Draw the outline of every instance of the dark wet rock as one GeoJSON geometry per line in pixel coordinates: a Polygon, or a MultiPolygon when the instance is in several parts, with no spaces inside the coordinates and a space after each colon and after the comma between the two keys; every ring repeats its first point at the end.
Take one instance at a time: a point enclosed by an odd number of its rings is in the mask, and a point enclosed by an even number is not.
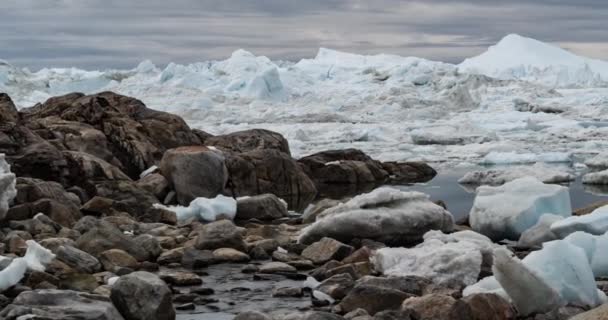
{"type": "Polygon", "coordinates": [[[32,271],[27,277],[26,282],[25,280],[25,285],[34,289],[43,289],[39,287],[49,284],[56,287],[59,286],[60,279],[55,276],[45,272],[37,271],[32,271]]]}
{"type": "Polygon", "coordinates": [[[98,286],[97,280],[92,274],[84,273],[76,273],[72,273],[64,274],[60,275],[59,288],[63,289],[79,291],[93,292],[98,286]]]}
{"type": "Polygon", "coordinates": [[[388,288],[364,284],[362,285],[358,285],[350,291],[337,307],[343,314],[359,308],[366,310],[371,316],[381,311],[395,309],[399,309],[404,300],[413,296],[413,295],[400,291],[388,288]]]}
{"type": "Polygon", "coordinates": [[[113,285],[111,293],[111,299],[116,307],[127,320],[170,320],[175,319],[175,312],[173,307],[171,291],[165,283],[157,276],[151,273],[145,272],[135,272],[122,277],[113,285]]]}
{"type": "Polygon", "coordinates": [[[87,273],[95,273],[101,270],[101,265],[98,259],[88,253],[71,246],[60,246],[56,253],[56,258],[65,263],[76,270],[87,273]]]}
{"type": "Polygon", "coordinates": [[[73,203],[69,202],[62,203],[53,199],[44,198],[33,202],[25,203],[13,206],[9,209],[4,218],[5,221],[14,220],[23,220],[33,218],[36,214],[41,213],[51,218],[55,222],[64,227],[70,227],[81,218],[81,214],[77,207],[73,203]]]}
{"type": "Polygon", "coordinates": [[[203,283],[202,279],[197,275],[190,272],[186,272],[172,271],[170,272],[164,272],[158,275],[160,278],[167,283],[176,286],[185,286],[198,285],[203,283]]]}
{"type": "Polygon", "coordinates": [[[237,200],[237,206],[236,219],[245,220],[255,219],[262,220],[272,220],[281,218],[287,216],[288,213],[286,205],[276,196],[272,194],[265,194],[243,198],[237,200]]]}
{"type": "Polygon", "coordinates": [[[335,275],[323,281],[316,289],[330,296],[334,299],[339,300],[345,297],[355,285],[355,281],[351,275],[346,273],[335,275]]]}
{"type": "Polygon", "coordinates": [[[354,248],[350,246],[344,244],[336,240],[326,237],[308,246],[302,253],[302,257],[310,260],[316,264],[322,264],[328,261],[333,260],[341,260],[349,256],[353,252],[354,248]]]}
{"type": "MultiPolygon", "coordinates": [[[[159,242],[155,237],[148,234],[142,234],[132,239],[139,247],[142,253],[147,256],[147,258],[142,261],[153,261],[162,253],[162,249],[159,242]]],[[[141,261],[138,256],[127,250],[122,249],[134,257],[139,261],[141,261]]]]}
{"type": "Polygon", "coordinates": [[[157,199],[161,200],[164,199],[170,190],[170,184],[168,180],[164,176],[159,173],[153,173],[148,175],[136,181],[136,185],[154,195],[157,199]]]}
{"type": "Polygon", "coordinates": [[[273,289],[272,294],[273,297],[302,297],[303,293],[302,288],[296,287],[281,287],[273,289]]]}
{"type": "Polygon", "coordinates": [[[19,115],[17,109],[9,95],[5,93],[0,93],[0,123],[16,123],[19,119],[19,115]]]}
{"type": "Polygon", "coordinates": [[[135,182],[128,180],[104,180],[106,181],[95,182],[91,189],[93,194],[113,200],[112,205],[113,209],[120,212],[127,212],[134,217],[138,219],[147,215],[149,210],[153,210],[152,205],[159,202],[159,201],[154,195],[143,189],[138,187],[135,182]]]}
{"type": "Polygon", "coordinates": [[[187,268],[191,269],[195,269],[204,268],[210,265],[217,263],[217,261],[213,251],[209,250],[199,250],[192,248],[186,248],[182,251],[183,253],[180,259],[182,265],[187,268]]]}
{"type": "Polygon", "coordinates": [[[290,151],[288,142],[281,134],[271,131],[263,129],[252,129],[250,130],[240,131],[218,136],[209,137],[205,139],[205,145],[218,147],[218,148],[236,153],[242,153],[250,151],[270,149],[271,150],[277,150],[290,156],[290,151]]]}
{"type": "Polygon", "coordinates": [[[233,248],[240,251],[246,251],[246,247],[241,230],[234,225],[230,220],[221,220],[204,225],[199,232],[196,242],[195,247],[201,250],[213,250],[221,248],[233,248]]]}
{"type": "MultiPolygon", "coordinates": [[[[183,247],[179,247],[173,249],[167,250],[161,253],[161,254],[157,259],[157,263],[161,265],[168,265],[173,263],[177,263],[181,261],[183,265],[182,257],[184,256],[184,252],[185,248],[183,247]]],[[[185,268],[186,267],[192,268],[192,267],[184,264],[185,268]]],[[[210,255],[212,255],[212,251],[208,251],[210,255]]]]}
{"type": "Polygon", "coordinates": [[[452,311],[456,302],[454,298],[450,296],[439,294],[431,294],[420,297],[412,297],[404,301],[402,305],[402,310],[414,310],[419,316],[419,320],[453,320],[452,311]]]}
{"type": "Polygon", "coordinates": [[[226,162],[231,182],[230,193],[236,196],[249,196],[269,193],[277,196],[288,202],[290,208],[303,208],[307,205],[316,197],[317,191],[313,181],[308,177],[295,160],[287,154],[277,150],[261,149],[240,153],[226,153],[226,162]]]}
{"type": "Polygon", "coordinates": [[[343,320],[345,319],[341,316],[332,313],[320,311],[310,311],[303,315],[304,316],[300,319],[303,320],[343,320]]]}
{"type": "Polygon", "coordinates": [[[256,311],[247,311],[239,314],[233,319],[236,320],[272,320],[271,317],[263,313],[256,311]]]}
{"type": "Polygon", "coordinates": [[[27,319],[54,319],[107,320],[120,320],[124,319],[108,298],[101,295],[89,294],[80,292],[65,290],[36,290],[21,293],[13,302],[0,312],[0,318],[8,320],[27,319]]]}
{"type": "Polygon", "coordinates": [[[173,187],[176,192],[179,204],[186,206],[193,200],[198,197],[213,198],[224,191],[228,178],[228,174],[222,153],[203,146],[186,146],[166,151],[160,163],[160,168],[162,173],[167,179],[173,187]]]}
{"type": "Polygon", "coordinates": [[[370,285],[393,289],[414,295],[419,296],[423,295],[427,286],[431,285],[431,281],[425,278],[416,276],[394,277],[385,277],[365,276],[358,280],[357,281],[357,285],[370,285]]]}

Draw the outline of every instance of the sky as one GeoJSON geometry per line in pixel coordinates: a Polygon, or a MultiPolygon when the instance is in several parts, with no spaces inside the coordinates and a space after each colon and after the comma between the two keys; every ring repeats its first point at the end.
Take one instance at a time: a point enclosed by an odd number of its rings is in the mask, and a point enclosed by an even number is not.
{"type": "Polygon", "coordinates": [[[90,69],[131,68],[147,58],[161,67],[169,62],[186,63],[226,58],[235,50],[240,48],[275,59],[292,60],[314,57],[320,47],[364,54],[385,53],[420,57],[454,63],[481,53],[508,33],[516,33],[555,44],[581,55],[608,60],[608,33],[605,28],[608,17],[608,0],[470,0],[418,0],[408,1],[386,0],[95,0],[0,0],[0,58],[14,65],[36,70],[45,67],[76,67],[90,69]]]}

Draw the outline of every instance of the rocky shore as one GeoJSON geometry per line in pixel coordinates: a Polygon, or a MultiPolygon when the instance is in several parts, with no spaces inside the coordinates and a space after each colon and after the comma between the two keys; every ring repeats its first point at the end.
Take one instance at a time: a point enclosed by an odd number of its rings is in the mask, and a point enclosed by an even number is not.
{"type": "MultiPolygon", "coordinates": [[[[549,282],[547,300],[555,293],[555,301],[523,303],[514,292],[537,292],[527,287],[510,288],[503,281],[517,265],[524,275],[533,265],[524,258],[546,240],[554,225],[544,224],[528,207],[511,210],[514,216],[534,216],[536,220],[497,227],[484,219],[493,195],[520,191],[517,181],[480,192],[469,224],[457,225],[443,203],[432,203],[426,195],[379,186],[429,181],[437,174],[429,165],[417,162],[380,162],[356,149],[330,150],[298,159],[292,158],[287,140],[278,133],[265,130],[249,130],[218,136],[191,128],[178,116],[149,109],[139,100],[109,92],[88,96],[76,93],[49,99],[44,103],[18,111],[7,94],[0,94],[0,299],[0,319],[171,319],[188,314],[190,320],[205,312],[238,313],[237,320],[352,320],[565,319],[606,319],[608,310],[605,306],[586,311],[605,302],[603,292],[575,300],[536,272],[531,273],[539,290],[549,282]],[[477,281],[493,275],[501,285],[489,289],[477,281]],[[226,281],[260,283],[256,290],[243,285],[226,288],[226,281]],[[507,253],[495,242],[516,234],[507,253]],[[246,304],[247,311],[235,305],[251,299],[260,302],[246,304]],[[264,299],[275,301],[276,305],[264,304],[264,299]],[[533,239],[523,245],[520,238],[533,239]]],[[[593,269],[592,282],[604,291],[608,286],[593,269]]],[[[559,198],[563,190],[554,190],[539,182],[552,197],[559,198]]],[[[521,279],[514,275],[511,282],[520,285],[521,279]]]]}

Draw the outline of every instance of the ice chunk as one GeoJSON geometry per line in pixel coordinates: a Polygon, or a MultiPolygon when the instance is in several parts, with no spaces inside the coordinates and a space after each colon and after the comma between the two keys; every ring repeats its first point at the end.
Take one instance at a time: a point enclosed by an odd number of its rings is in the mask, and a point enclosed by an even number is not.
{"type": "Polygon", "coordinates": [[[488,165],[497,164],[521,164],[541,162],[548,163],[572,163],[572,156],[570,153],[558,152],[549,152],[537,154],[531,153],[502,152],[496,152],[494,151],[487,154],[480,162],[480,164],[488,165]]]}
{"type": "Polygon", "coordinates": [[[26,254],[22,257],[13,259],[11,263],[4,269],[0,273],[0,292],[1,292],[17,284],[23,277],[27,270],[44,271],[46,267],[56,256],[49,250],[41,246],[33,240],[26,240],[27,247],[26,254]]]}
{"type": "Polygon", "coordinates": [[[526,176],[534,177],[545,183],[562,183],[575,180],[575,175],[567,171],[558,169],[543,163],[537,163],[532,166],[520,166],[501,170],[499,169],[495,169],[469,172],[466,175],[457,181],[462,184],[485,185],[497,186],[526,176]]]}
{"type": "Polygon", "coordinates": [[[556,222],[565,218],[557,215],[549,214],[544,214],[538,220],[537,224],[523,232],[521,236],[518,241],[518,246],[523,247],[533,247],[541,245],[542,243],[558,239],[560,238],[551,230],[551,225],[556,222]]]}
{"type": "Polygon", "coordinates": [[[5,160],[5,155],[0,153],[0,221],[3,220],[11,202],[16,197],[17,193],[15,186],[16,182],[16,176],[10,172],[10,167],[5,160]]]}
{"type": "Polygon", "coordinates": [[[597,170],[604,170],[608,169],[608,152],[604,152],[597,155],[585,161],[585,165],[586,165],[591,168],[597,170]]]}
{"type": "Polygon", "coordinates": [[[596,236],[580,231],[571,234],[563,240],[583,249],[587,256],[595,277],[608,277],[608,258],[606,255],[608,248],[608,234],[605,234],[596,236]]]}
{"type": "Polygon", "coordinates": [[[428,195],[417,192],[406,192],[388,187],[381,187],[369,193],[357,196],[345,203],[327,209],[317,216],[316,221],[311,225],[303,229],[299,239],[300,243],[311,243],[325,237],[329,237],[344,242],[348,242],[354,238],[367,238],[394,244],[410,243],[421,239],[424,233],[430,230],[452,231],[453,225],[453,216],[443,208],[430,201],[428,195]]]}
{"type": "Polygon", "coordinates": [[[221,217],[225,218],[234,219],[236,214],[237,202],[234,198],[219,195],[212,199],[200,197],[193,200],[188,207],[180,206],[166,206],[159,204],[155,204],[154,207],[169,210],[175,212],[179,221],[186,220],[191,218],[195,218],[207,222],[214,221],[221,217]]]}
{"type": "Polygon", "coordinates": [[[552,232],[556,234],[559,238],[563,238],[577,231],[581,231],[595,235],[602,235],[608,231],[608,206],[604,206],[594,210],[589,214],[581,216],[572,216],[552,224],[550,228],[552,232]]]}
{"type": "Polygon", "coordinates": [[[607,185],[608,185],[608,170],[602,170],[604,171],[594,172],[588,173],[583,176],[582,181],[583,184],[607,185]]]}
{"type": "Polygon", "coordinates": [[[493,272],[497,281],[503,288],[513,302],[520,315],[524,316],[534,313],[545,313],[558,308],[564,303],[557,291],[553,288],[538,274],[526,266],[517,258],[512,256],[512,253],[505,248],[500,248],[495,251],[494,256],[493,272]]]}
{"type": "Polygon", "coordinates": [[[384,248],[377,250],[372,259],[375,269],[385,275],[396,276],[420,276],[430,279],[440,286],[456,287],[473,284],[477,281],[484,258],[484,254],[491,253],[495,246],[489,238],[471,231],[464,231],[448,234],[437,231],[429,231],[424,236],[424,242],[413,248],[384,248]]]}
{"type": "Polygon", "coordinates": [[[158,166],[154,165],[152,165],[152,166],[140,173],[140,178],[143,178],[152,173],[158,170],[159,169],[158,166]]]}
{"type": "Polygon", "coordinates": [[[494,240],[500,240],[505,239],[518,240],[523,232],[535,225],[543,214],[549,213],[565,217],[570,216],[572,212],[568,188],[557,185],[544,184],[531,176],[511,181],[499,187],[483,186],[479,187],[469,217],[472,229],[489,237],[494,240]]]}

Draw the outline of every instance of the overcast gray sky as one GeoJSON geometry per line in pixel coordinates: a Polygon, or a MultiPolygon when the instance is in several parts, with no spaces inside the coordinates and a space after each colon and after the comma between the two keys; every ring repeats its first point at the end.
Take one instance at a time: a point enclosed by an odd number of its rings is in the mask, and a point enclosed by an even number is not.
{"type": "Polygon", "coordinates": [[[517,33],[560,45],[579,54],[608,60],[608,0],[510,0],[422,0],[418,1],[374,0],[102,0],[0,0],[0,57],[15,65],[38,69],[45,66],[76,66],[90,69],[132,67],[146,58],[161,66],[171,61],[182,63],[225,58],[236,49],[241,48],[277,59],[296,59],[315,56],[319,46],[358,53],[389,53],[455,62],[480,53],[508,33],[517,33]]]}

